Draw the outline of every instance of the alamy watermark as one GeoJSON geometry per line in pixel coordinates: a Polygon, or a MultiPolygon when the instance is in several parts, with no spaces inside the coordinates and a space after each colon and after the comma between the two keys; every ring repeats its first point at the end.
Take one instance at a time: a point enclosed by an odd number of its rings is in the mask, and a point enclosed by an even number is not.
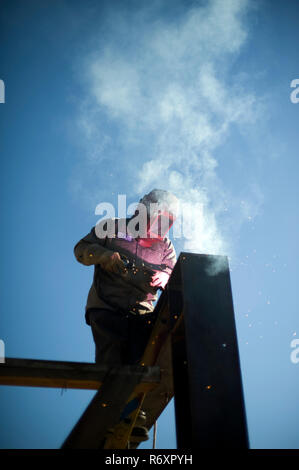
{"type": "Polygon", "coordinates": [[[5,345],[4,341],[0,339],[0,363],[5,363],[5,345]]]}
{"type": "Polygon", "coordinates": [[[5,86],[4,81],[0,79],[0,103],[5,103],[5,86]]]}
{"type": "Polygon", "coordinates": [[[296,88],[291,92],[290,97],[291,102],[295,104],[299,103],[299,79],[293,79],[290,85],[291,88],[296,88]]]}
{"type": "Polygon", "coordinates": [[[102,202],[97,205],[94,213],[103,217],[96,222],[95,231],[98,238],[113,238],[116,234],[116,216],[118,220],[118,235],[123,236],[146,238],[163,238],[172,227],[173,239],[182,238],[192,239],[194,236],[194,230],[198,230],[200,222],[203,220],[203,204],[199,203],[193,204],[180,204],[180,206],[173,207],[158,203],[143,204],[142,202],[134,202],[127,207],[126,200],[126,194],[118,195],[118,207],[116,212],[114,205],[108,202],[102,202]],[[130,219],[127,224],[126,219],[130,219]]]}
{"type": "Polygon", "coordinates": [[[293,339],[290,344],[290,347],[293,349],[290,355],[290,359],[292,363],[296,364],[299,363],[299,338],[297,339],[293,339]]]}

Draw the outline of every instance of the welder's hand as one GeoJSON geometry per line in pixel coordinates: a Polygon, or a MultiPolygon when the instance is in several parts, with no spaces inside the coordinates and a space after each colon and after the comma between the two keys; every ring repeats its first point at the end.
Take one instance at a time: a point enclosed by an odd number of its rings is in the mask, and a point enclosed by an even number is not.
{"type": "Polygon", "coordinates": [[[160,271],[156,271],[152,277],[150,285],[153,287],[158,287],[162,289],[164,289],[169,279],[169,274],[165,272],[160,271]]]}
{"type": "Polygon", "coordinates": [[[126,274],[127,271],[125,266],[118,252],[107,251],[102,255],[101,256],[99,260],[99,263],[103,269],[109,272],[113,272],[119,274],[126,274]]]}

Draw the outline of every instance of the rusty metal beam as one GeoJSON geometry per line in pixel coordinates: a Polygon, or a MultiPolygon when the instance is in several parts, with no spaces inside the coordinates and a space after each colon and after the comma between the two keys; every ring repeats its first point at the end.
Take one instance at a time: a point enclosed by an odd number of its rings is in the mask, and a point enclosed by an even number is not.
{"type": "MultiPolygon", "coordinates": [[[[0,364],[0,385],[8,385],[40,387],[49,387],[71,389],[83,389],[98,390],[101,386],[111,367],[88,363],[70,362],[29,359],[6,358],[4,363],[0,364]]],[[[160,380],[160,371],[158,367],[144,367],[142,377],[137,389],[141,392],[152,389],[160,380]]],[[[119,371],[119,375],[125,379],[129,376],[139,375],[134,367],[127,367],[119,371]]]]}

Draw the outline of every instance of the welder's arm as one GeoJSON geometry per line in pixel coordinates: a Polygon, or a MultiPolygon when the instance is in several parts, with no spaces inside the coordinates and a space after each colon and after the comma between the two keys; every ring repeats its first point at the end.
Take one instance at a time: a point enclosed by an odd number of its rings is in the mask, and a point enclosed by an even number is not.
{"type": "Polygon", "coordinates": [[[166,286],[176,262],[176,253],[172,241],[168,240],[165,250],[163,259],[161,264],[164,265],[163,271],[156,271],[152,277],[150,285],[164,290],[166,286]]]}
{"type": "Polygon", "coordinates": [[[104,270],[117,273],[125,273],[125,267],[120,257],[119,253],[107,249],[103,246],[104,240],[98,238],[95,234],[94,228],[90,233],[85,237],[78,242],[74,248],[74,253],[77,261],[87,266],[99,264],[104,270]]]}

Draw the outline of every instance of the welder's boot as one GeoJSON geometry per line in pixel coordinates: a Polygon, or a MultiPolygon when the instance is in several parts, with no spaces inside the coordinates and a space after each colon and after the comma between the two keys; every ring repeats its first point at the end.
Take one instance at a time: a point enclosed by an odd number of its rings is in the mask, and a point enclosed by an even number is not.
{"type": "Polygon", "coordinates": [[[146,419],[146,415],[144,411],[140,410],[136,420],[135,425],[132,431],[130,438],[130,442],[136,442],[134,443],[145,441],[149,439],[148,429],[145,427],[146,419]]]}
{"type": "Polygon", "coordinates": [[[144,426],[146,422],[146,413],[142,410],[140,410],[135,423],[136,426],[144,426]]]}
{"type": "MultiPolygon", "coordinates": [[[[146,422],[146,413],[142,410],[140,410],[137,417],[135,422],[135,426],[144,426],[146,422]]],[[[125,423],[129,424],[131,423],[131,419],[130,418],[126,418],[124,419],[125,423]]]]}
{"type": "Polygon", "coordinates": [[[149,439],[149,436],[147,428],[143,426],[135,426],[132,431],[130,438],[129,437],[130,442],[135,443],[146,441],[149,439]]]}

